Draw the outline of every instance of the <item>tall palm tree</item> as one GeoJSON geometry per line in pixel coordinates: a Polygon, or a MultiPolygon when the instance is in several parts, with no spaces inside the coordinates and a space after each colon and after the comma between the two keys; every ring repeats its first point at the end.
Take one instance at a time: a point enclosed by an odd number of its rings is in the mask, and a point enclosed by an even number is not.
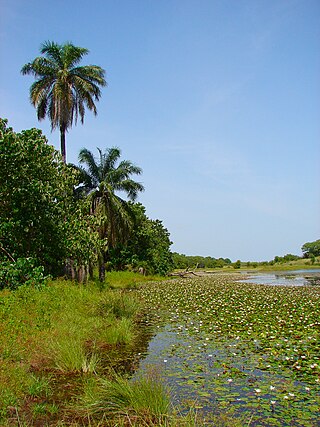
{"type": "Polygon", "coordinates": [[[59,128],[61,137],[61,152],[64,163],[66,160],[66,150],[65,135],[67,130],[72,127],[73,121],[77,122],[79,116],[82,124],[84,121],[85,111],[85,107],[97,114],[95,102],[99,100],[101,95],[100,87],[106,86],[106,82],[104,77],[105,71],[100,67],[95,65],[79,66],[78,65],[84,55],[88,54],[88,49],[77,47],[70,43],[60,45],[54,42],[47,41],[41,45],[40,53],[45,56],[36,57],[33,61],[24,65],[21,70],[23,75],[30,74],[34,76],[37,80],[31,85],[30,92],[30,99],[32,104],[36,107],[38,119],[42,121],[47,115],[51,122],[51,129],[59,128]]]}
{"type": "Polygon", "coordinates": [[[142,184],[133,180],[131,175],[141,175],[142,169],[131,162],[127,160],[119,161],[121,152],[119,148],[114,147],[105,150],[104,154],[98,147],[99,155],[98,161],[88,149],[82,149],[79,154],[80,171],[82,175],[82,186],[77,190],[91,198],[91,211],[96,215],[99,220],[99,233],[101,241],[107,242],[100,252],[99,261],[99,279],[104,282],[105,274],[105,264],[107,260],[109,250],[120,244],[125,242],[128,237],[130,229],[132,226],[132,219],[128,203],[116,193],[123,191],[129,200],[135,201],[139,192],[144,191],[144,188],[142,184]]]}

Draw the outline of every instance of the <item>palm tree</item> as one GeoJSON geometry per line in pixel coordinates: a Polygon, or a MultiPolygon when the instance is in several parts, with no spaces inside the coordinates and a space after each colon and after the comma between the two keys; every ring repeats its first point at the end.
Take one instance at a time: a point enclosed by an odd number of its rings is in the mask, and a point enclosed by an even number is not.
{"type": "Polygon", "coordinates": [[[106,82],[104,77],[105,71],[100,67],[95,65],[79,66],[78,65],[84,55],[88,54],[88,49],[77,47],[70,43],[62,45],[49,41],[42,44],[40,52],[45,56],[40,56],[36,58],[31,62],[24,65],[21,70],[23,75],[30,74],[34,76],[37,80],[31,85],[30,92],[30,99],[32,104],[36,107],[38,119],[42,121],[47,115],[51,122],[51,129],[59,128],[61,137],[61,152],[64,163],[66,160],[66,152],[65,135],[67,130],[72,127],[74,121],[76,123],[79,116],[82,124],[84,121],[85,111],[85,107],[97,114],[95,102],[99,100],[101,95],[100,86],[106,86],[106,82]]]}
{"type": "Polygon", "coordinates": [[[98,147],[99,155],[98,161],[88,149],[82,149],[79,154],[79,163],[85,167],[78,167],[82,175],[82,186],[78,188],[78,192],[87,195],[91,200],[91,212],[96,215],[99,221],[99,230],[100,240],[106,243],[100,251],[99,257],[99,277],[100,281],[104,281],[105,275],[105,264],[107,260],[109,250],[126,241],[132,226],[132,219],[128,203],[115,193],[124,192],[129,200],[135,201],[139,192],[144,191],[144,186],[140,183],[135,181],[130,177],[133,175],[141,175],[142,169],[129,161],[123,160],[118,163],[121,153],[119,148],[114,147],[105,150],[104,154],[98,147]]]}

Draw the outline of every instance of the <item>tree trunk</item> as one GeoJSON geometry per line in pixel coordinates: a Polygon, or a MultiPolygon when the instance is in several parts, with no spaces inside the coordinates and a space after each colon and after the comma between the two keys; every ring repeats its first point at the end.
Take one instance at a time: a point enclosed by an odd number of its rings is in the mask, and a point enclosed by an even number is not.
{"type": "Polygon", "coordinates": [[[60,125],[60,134],[61,148],[61,152],[62,158],[64,163],[66,163],[66,148],[65,137],[66,129],[64,125],[60,125]]]}
{"type": "Polygon", "coordinates": [[[102,261],[99,261],[99,280],[102,284],[105,280],[105,265],[104,260],[100,260],[102,261]]]}
{"type": "Polygon", "coordinates": [[[92,280],[93,282],[94,279],[93,266],[91,262],[90,261],[88,268],[88,272],[90,280],[92,280]]]}
{"type": "Polygon", "coordinates": [[[98,257],[98,262],[99,276],[99,280],[100,282],[104,282],[105,280],[106,264],[109,259],[109,257],[108,250],[104,251],[103,249],[98,257]]]}

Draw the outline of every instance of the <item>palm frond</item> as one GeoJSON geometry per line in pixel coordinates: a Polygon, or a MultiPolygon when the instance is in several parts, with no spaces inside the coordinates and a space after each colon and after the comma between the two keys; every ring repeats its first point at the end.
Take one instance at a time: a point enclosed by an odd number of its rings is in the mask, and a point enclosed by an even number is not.
{"type": "Polygon", "coordinates": [[[92,181],[96,186],[97,187],[98,186],[100,181],[101,181],[100,175],[101,175],[99,166],[97,165],[96,160],[90,150],[84,148],[80,150],[79,156],[78,158],[80,163],[83,164],[87,172],[90,176],[92,181]]]}
{"type": "Polygon", "coordinates": [[[62,54],[62,59],[65,66],[69,69],[73,68],[76,65],[80,62],[83,57],[89,53],[89,50],[85,48],[75,46],[70,42],[63,45],[62,54]]]}
{"type": "Polygon", "coordinates": [[[45,41],[45,42],[41,44],[40,49],[41,54],[45,55],[48,59],[56,63],[59,68],[63,68],[62,53],[63,46],[51,41],[45,41]]]}
{"type": "MultiPolygon", "coordinates": [[[[36,57],[33,62],[29,62],[22,67],[21,73],[25,75],[33,75],[37,80],[32,86],[30,95],[31,101],[38,111],[38,118],[42,119],[46,116],[50,118],[52,130],[59,127],[62,135],[80,118],[82,123],[84,122],[85,110],[88,109],[96,116],[97,110],[95,102],[99,100],[101,96],[101,92],[100,87],[106,86],[105,75],[105,70],[96,65],[78,66],[79,62],[89,51],[85,48],[75,46],[69,42],[63,45],[50,41],[46,41],[41,46],[40,51],[43,56],[36,57]]],[[[64,143],[64,138],[61,138],[62,150],[65,154],[64,143]]]]}

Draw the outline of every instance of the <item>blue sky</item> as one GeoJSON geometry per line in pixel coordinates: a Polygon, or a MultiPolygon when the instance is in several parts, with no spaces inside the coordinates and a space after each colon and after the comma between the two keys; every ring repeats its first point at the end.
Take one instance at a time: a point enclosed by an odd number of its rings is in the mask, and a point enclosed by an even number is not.
{"type": "Polygon", "coordinates": [[[91,51],[82,64],[98,64],[106,70],[108,84],[98,105],[98,117],[87,112],[84,125],[73,127],[67,135],[67,160],[77,164],[77,156],[82,146],[96,152],[96,147],[120,146],[123,157],[141,166],[144,172],[141,179],[146,189],[139,200],[146,206],[148,217],[161,219],[170,232],[173,243],[172,250],[190,255],[201,255],[246,260],[270,260],[276,255],[291,253],[300,254],[302,244],[320,237],[320,15],[320,2],[316,0],[110,0],[76,1],[0,0],[0,40],[1,56],[0,79],[0,116],[8,118],[11,126],[17,131],[33,127],[41,128],[52,144],[59,150],[59,133],[51,133],[48,121],[39,122],[28,98],[32,77],[20,75],[21,66],[39,55],[40,44],[48,39],[62,44],[68,40],[91,51]]]}

